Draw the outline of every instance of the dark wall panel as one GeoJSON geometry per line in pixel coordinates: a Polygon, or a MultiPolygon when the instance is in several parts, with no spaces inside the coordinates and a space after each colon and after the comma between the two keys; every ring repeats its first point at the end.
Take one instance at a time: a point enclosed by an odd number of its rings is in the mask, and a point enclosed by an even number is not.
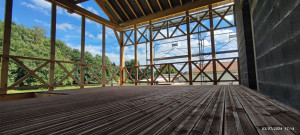
{"type": "MultiPolygon", "coordinates": [[[[273,98],[296,108],[300,109],[300,44],[300,5],[299,7],[300,0],[249,0],[249,4],[252,22],[253,34],[254,39],[253,40],[255,47],[256,61],[259,91],[260,92],[273,98]]],[[[243,49],[244,48],[239,49],[240,53],[244,53],[243,49]]],[[[244,37],[240,37],[239,41],[246,37],[244,32],[244,37]]],[[[242,11],[236,11],[238,17],[238,13],[242,11]]],[[[244,54],[239,54],[242,58],[244,54]]],[[[239,1],[239,0],[236,0],[236,4],[239,1]]],[[[237,26],[238,29],[241,26],[237,26]]],[[[236,19],[239,21],[239,18],[236,19]]]]}

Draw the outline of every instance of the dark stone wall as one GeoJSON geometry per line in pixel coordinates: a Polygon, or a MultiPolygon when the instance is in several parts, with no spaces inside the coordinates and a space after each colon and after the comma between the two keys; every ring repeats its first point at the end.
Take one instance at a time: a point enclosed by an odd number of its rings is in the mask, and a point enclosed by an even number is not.
{"type": "Polygon", "coordinates": [[[249,3],[242,0],[236,0],[235,3],[235,17],[237,29],[237,40],[239,53],[241,80],[242,85],[243,85],[255,90],[257,89],[255,61],[254,47],[252,37],[252,28],[250,11],[249,7],[249,3]]]}
{"type": "MultiPolygon", "coordinates": [[[[258,80],[257,80],[259,89],[258,91],[277,100],[296,108],[300,110],[300,40],[300,5],[299,7],[300,0],[248,0],[249,4],[252,22],[254,49],[255,47],[255,56],[258,80]]],[[[239,53],[244,53],[241,48],[239,53]]],[[[244,54],[240,54],[241,57],[244,54]]]]}

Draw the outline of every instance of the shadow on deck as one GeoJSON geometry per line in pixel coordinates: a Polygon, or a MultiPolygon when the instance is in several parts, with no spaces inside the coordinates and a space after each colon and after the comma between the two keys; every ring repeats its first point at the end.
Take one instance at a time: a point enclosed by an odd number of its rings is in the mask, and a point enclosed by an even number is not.
{"type": "Polygon", "coordinates": [[[230,135],[239,134],[300,134],[300,115],[299,111],[242,86],[125,86],[123,87],[89,88],[81,90],[75,90],[55,91],[55,93],[65,93],[58,96],[54,96],[41,98],[34,98],[0,102],[0,134],[96,134],[190,134],[226,134],[230,135]]]}

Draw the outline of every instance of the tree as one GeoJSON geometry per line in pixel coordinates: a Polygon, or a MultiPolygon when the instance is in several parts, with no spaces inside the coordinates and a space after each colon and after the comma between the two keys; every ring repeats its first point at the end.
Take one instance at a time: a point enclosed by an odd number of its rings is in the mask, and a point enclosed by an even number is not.
{"type": "MultiPolygon", "coordinates": [[[[12,23],[11,44],[10,55],[22,56],[27,57],[40,58],[49,59],[50,55],[50,39],[44,36],[47,32],[45,29],[39,26],[34,26],[27,28],[25,26],[12,23]]],[[[81,54],[79,50],[70,48],[64,42],[60,40],[56,40],[56,60],[70,61],[75,62],[80,62],[81,54]]],[[[28,73],[27,71],[11,60],[9,64],[9,77],[8,84],[9,86],[21,78],[28,73]]],[[[94,56],[89,52],[85,52],[85,62],[91,64],[102,65],[102,56],[98,55],[94,56]]],[[[44,61],[18,59],[32,71],[44,63],[44,61]]],[[[67,74],[59,65],[55,64],[55,83],[58,83],[61,79],[67,75],[67,74]]],[[[41,85],[43,84],[33,77],[29,77],[17,86],[28,86],[41,85]]],[[[37,75],[47,82],[49,77],[49,64],[35,73],[38,74],[37,75]]],[[[0,21],[0,54],[2,54],[3,28],[3,22],[0,21]]],[[[62,63],[63,66],[69,71],[73,70],[77,65],[73,64],[62,63]]],[[[63,85],[68,85],[75,84],[75,81],[70,77],[63,82],[63,85]]],[[[85,81],[92,76],[91,71],[90,73],[86,67],[85,69],[85,81]]],[[[78,69],[74,72],[76,79],[80,80],[80,70],[78,69]]],[[[108,57],[106,57],[106,65],[110,66],[112,64],[108,57]]],[[[91,67],[95,72],[97,70],[97,66],[91,67]]],[[[106,71],[108,77],[112,76],[110,72],[106,71]]],[[[92,83],[97,83],[94,79],[92,83]]],[[[102,72],[97,75],[101,76],[102,72]]]]}

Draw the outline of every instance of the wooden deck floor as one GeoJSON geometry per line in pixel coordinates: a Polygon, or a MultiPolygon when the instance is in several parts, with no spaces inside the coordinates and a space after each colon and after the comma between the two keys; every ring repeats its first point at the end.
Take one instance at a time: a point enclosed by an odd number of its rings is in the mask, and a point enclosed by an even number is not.
{"type": "Polygon", "coordinates": [[[172,134],[222,134],[231,135],[280,134],[284,135],[295,134],[300,134],[300,113],[296,110],[278,102],[270,99],[256,92],[241,86],[127,86],[123,87],[90,88],[82,90],[54,91],[61,93],[66,93],[66,95],[58,95],[49,97],[37,98],[0,102],[0,134],[94,134],[148,134],[146,135],[159,134],[165,135],[172,134]]]}

